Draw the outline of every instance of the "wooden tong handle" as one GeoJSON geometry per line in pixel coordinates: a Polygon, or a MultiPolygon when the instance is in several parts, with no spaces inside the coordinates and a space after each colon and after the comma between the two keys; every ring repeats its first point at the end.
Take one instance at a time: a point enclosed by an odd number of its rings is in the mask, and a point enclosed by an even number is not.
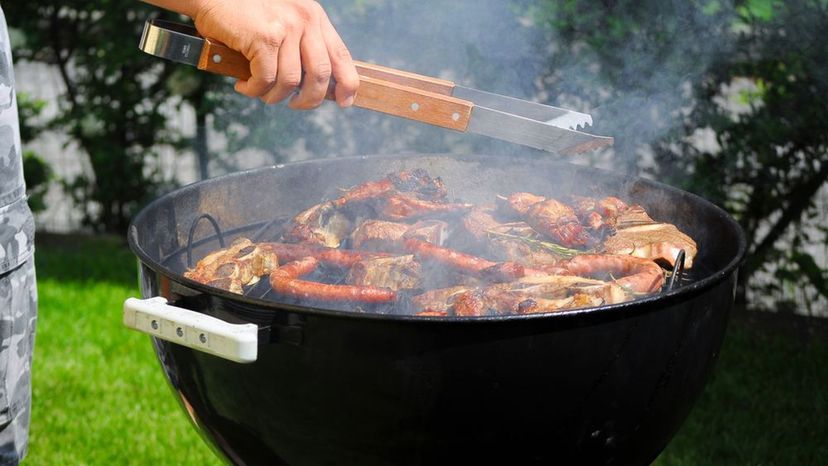
{"type": "MultiPolygon", "coordinates": [[[[447,81],[362,62],[355,62],[360,78],[360,86],[354,101],[355,106],[459,131],[466,131],[473,106],[471,102],[451,97],[454,83],[447,81]]],[[[250,78],[249,61],[240,53],[210,39],[205,39],[198,65],[199,69],[244,80],[250,78]]]]}

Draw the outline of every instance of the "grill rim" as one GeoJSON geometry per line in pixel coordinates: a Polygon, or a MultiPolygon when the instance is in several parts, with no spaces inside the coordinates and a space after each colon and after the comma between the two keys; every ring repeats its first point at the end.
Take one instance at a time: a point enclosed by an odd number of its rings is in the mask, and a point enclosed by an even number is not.
{"type": "MultiPolygon", "coordinates": [[[[387,160],[412,161],[420,157],[450,157],[463,160],[501,159],[497,156],[485,155],[459,156],[455,154],[406,154],[402,155],[369,155],[310,160],[269,166],[235,172],[209,179],[195,182],[162,195],[145,206],[130,222],[127,238],[130,248],[142,264],[161,276],[208,296],[213,296],[232,301],[243,306],[255,306],[275,312],[289,311],[301,314],[363,320],[458,324],[489,323],[555,319],[562,320],[590,318],[619,318],[653,311],[680,301],[686,300],[708,291],[734,273],[744,259],[747,248],[746,237],[742,228],[731,216],[720,207],[696,194],[656,181],[637,177],[625,176],[600,168],[577,166],[578,169],[599,173],[607,177],[643,184],[647,188],[687,197],[693,202],[709,209],[737,235],[736,254],[725,266],[696,281],[668,291],[617,304],[525,315],[446,317],[387,314],[332,309],[313,305],[300,305],[256,298],[211,287],[187,278],[162,264],[141,247],[137,225],[142,223],[146,217],[160,210],[160,206],[176,197],[206,185],[301,165],[315,166],[324,165],[332,160],[343,162],[382,158],[387,160]]],[[[574,165],[563,162],[549,161],[553,165],[574,165]]],[[[245,225],[250,227],[256,222],[245,225]]]]}

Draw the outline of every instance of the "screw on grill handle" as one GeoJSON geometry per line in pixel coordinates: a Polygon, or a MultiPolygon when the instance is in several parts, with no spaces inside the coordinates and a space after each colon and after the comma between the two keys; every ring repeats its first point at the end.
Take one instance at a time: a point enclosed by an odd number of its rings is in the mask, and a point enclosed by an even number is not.
{"type": "Polygon", "coordinates": [[[256,361],[258,344],[258,327],[254,324],[232,324],[211,316],[168,304],[166,299],[161,296],[148,299],[129,298],[124,302],[123,315],[123,325],[154,337],[179,344],[232,361],[243,363],[250,363],[256,361]]]}

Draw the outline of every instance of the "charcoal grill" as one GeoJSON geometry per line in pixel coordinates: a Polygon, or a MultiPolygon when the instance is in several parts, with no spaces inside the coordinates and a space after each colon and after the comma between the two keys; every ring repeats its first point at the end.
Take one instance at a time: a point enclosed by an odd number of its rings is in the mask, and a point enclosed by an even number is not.
{"type": "Polygon", "coordinates": [[[136,216],[129,230],[129,244],[139,259],[142,297],[156,297],[208,319],[234,324],[245,336],[241,351],[253,362],[237,363],[198,349],[200,335],[187,328],[153,340],[158,359],[178,399],[206,441],[233,464],[338,465],[402,464],[649,464],[678,429],[707,380],[721,345],[733,299],[737,268],[746,248],[742,230],[725,212],[696,196],[652,181],[624,177],[604,171],[540,159],[507,160],[479,155],[411,155],[407,156],[343,158],[298,163],[233,174],[184,187],[157,200],[136,216]],[[550,196],[614,194],[645,207],[655,219],[676,224],[700,244],[694,267],[665,292],[627,303],[528,316],[422,317],[361,309],[310,306],[276,301],[262,286],[243,296],[211,288],[183,277],[187,264],[239,236],[273,239],[283,218],[338,193],[338,189],[413,167],[443,178],[452,195],[474,203],[489,200],[496,194],[521,190],[550,196]]]}

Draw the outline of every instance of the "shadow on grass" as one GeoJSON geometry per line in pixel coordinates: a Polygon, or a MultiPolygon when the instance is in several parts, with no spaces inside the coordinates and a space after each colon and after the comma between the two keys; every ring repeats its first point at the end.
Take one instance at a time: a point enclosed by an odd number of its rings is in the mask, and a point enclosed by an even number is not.
{"type": "Polygon", "coordinates": [[[56,280],[62,282],[76,282],[81,283],[102,282],[131,287],[137,287],[137,258],[129,249],[124,238],[101,235],[63,235],[39,233],[36,236],[36,253],[35,257],[38,280],[56,280]]]}
{"type": "Polygon", "coordinates": [[[675,465],[823,465],[828,457],[828,443],[824,442],[828,428],[828,336],[828,324],[826,320],[756,311],[741,311],[734,314],[712,378],[680,431],[656,462],[656,466],[675,465]]]}

